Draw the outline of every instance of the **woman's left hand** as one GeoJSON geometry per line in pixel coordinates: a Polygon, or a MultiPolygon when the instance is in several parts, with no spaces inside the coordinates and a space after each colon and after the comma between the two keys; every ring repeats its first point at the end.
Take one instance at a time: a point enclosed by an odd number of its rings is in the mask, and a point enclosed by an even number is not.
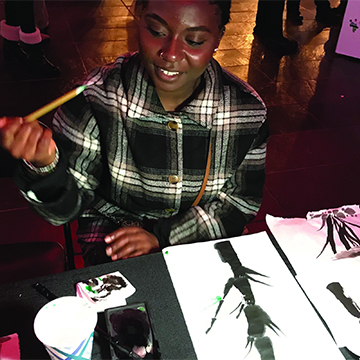
{"type": "Polygon", "coordinates": [[[110,234],[105,237],[105,242],[109,245],[106,250],[106,254],[111,257],[113,261],[120,259],[124,259],[128,258],[135,257],[159,250],[159,243],[155,235],[139,227],[122,227],[110,234]]]}

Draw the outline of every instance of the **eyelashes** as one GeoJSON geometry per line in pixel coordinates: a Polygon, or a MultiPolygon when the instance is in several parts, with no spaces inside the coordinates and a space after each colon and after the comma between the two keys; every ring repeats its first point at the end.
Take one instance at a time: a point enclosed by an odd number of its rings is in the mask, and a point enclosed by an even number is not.
{"type": "Polygon", "coordinates": [[[205,39],[204,41],[197,42],[189,39],[187,40],[186,40],[189,45],[195,47],[200,46],[205,43],[205,39]]]}
{"type": "MultiPolygon", "coordinates": [[[[158,30],[154,30],[152,27],[148,26],[146,28],[153,37],[157,38],[166,37],[167,35],[166,33],[158,30]]],[[[199,47],[205,43],[206,41],[207,40],[197,41],[190,39],[185,39],[186,42],[189,46],[194,47],[199,47]]]]}
{"type": "Polygon", "coordinates": [[[161,37],[166,36],[166,34],[162,32],[158,31],[155,30],[150,27],[147,27],[147,29],[150,33],[152,35],[155,37],[161,37]]]}

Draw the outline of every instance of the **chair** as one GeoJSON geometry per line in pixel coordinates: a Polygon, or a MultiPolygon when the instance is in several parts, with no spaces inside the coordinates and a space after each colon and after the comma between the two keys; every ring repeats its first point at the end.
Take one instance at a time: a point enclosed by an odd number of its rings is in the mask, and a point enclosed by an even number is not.
{"type": "Polygon", "coordinates": [[[0,240],[0,283],[12,282],[30,278],[62,272],[66,270],[75,269],[74,252],[72,240],[70,224],[65,224],[63,228],[52,226],[32,211],[25,200],[20,194],[18,189],[11,178],[0,178],[0,187],[2,190],[0,193],[0,225],[1,229],[0,240]]]}
{"type": "Polygon", "coordinates": [[[18,281],[41,276],[63,272],[66,267],[65,252],[63,246],[57,242],[43,241],[31,242],[18,243],[0,244],[0,284],[18,281]]]}
{"type": "Polygon", "coordinates": [[[73,240],[70,223],[63,224],[65,248],[60,243],[52,241],[37,241],[0,244],[0,284],[18,281],[36,277],[59,273],[68,270],[72,270],[76,268],[75,263],[75,257],[73,244],[73,240]]]}
{"type": "Polygon", "coordinates": [[[67,268],[68,270],[72,270],[76,268],[75,265],[75,257],[74,252],[73,241],[70,223],[67,223],[63,225],[65,243],[66,253],[66,262],[67,268]]]}

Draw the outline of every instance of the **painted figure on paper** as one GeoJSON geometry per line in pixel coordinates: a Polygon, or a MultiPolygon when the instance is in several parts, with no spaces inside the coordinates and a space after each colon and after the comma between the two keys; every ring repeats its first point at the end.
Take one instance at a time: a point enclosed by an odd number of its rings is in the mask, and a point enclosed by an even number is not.
{"type": "Polygon", "coordinates": [[[248,337],[246,347],[249,347],[249,352],[251,351],[253,344],[258,351],[262,360],[274,360],[275,358],[272,343],[269,337],[265,335],[267,326],[277,334],[276,330],[280,330],[277,325],[273,322],[269,316],[256,302],[249,280],[266,285],[264,282],[254,279],[251,275],[266,276],[243,266],[229,241],[225,241],[214,244],[214,246],[223,262],[228,263],[233,271],[234,277],[229,278],[225,286],[223,296],[219,303],[218,307],[209,327],[206,332],[207,334],[211,330],[217,318],[219,312],[229,291],[234,287],[242,294],[243,298],[237,307],[231,313],[239,309],[236,318],[239,318],[243,310],[248,323],[248,337]]]}
{"type": "Polygon", "coordinates": [[[357,19],[354,20],[356,21],[354,21],[350,19],[350,27],[352,28],[352,32],[354,32],[359,28],[357,23],[357,19]]]}
{"type": "Polygon", "coordinates": [[[127,285],[125,281],[121,276],[112,275],[108,275],[101,278],[93,278],[88,280],[82,281],[87,284],[86,289],[95,295],[89,297],[94,301],[99,301],[99,300],[109,296],[113,290],[119,290],[126,287],[127,285]]]}
{"type": "Polygon", "coordinates": [[[349,217],[356,217],[357,215],[356,211],[351,207],[344,207],[340,209],[329,210],[318,212],[310,214],[310,219],[318,218],[320,217],[322,221],[322,225],[319,229],[319,231],[327,225],[327,236],[326,241],[321,251],[317,257],[319,257],[324,251],[328,244],[331,248],[335,255],[337,251],[334,235],[335,231],[338,235],[339,239],[347,251],[351,249],[360,247],[360,240],[358,236],[354,230],[354,228],[360,228],[360,226],[348,220],[349,217]]]}
{"type": "Polygon", "coordinates": [[[326,288],[333,293],[335,297],[339,300],[349,313],[353,316],[360,319],[360,307],[349,297],[345,296],[343,288],[339,282],[335,282],[328,284],[326,288]]]}

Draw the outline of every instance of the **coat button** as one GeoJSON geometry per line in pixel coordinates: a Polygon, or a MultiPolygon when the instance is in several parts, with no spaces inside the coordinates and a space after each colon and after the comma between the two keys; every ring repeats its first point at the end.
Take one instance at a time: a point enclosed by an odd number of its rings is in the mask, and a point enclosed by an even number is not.
{"type": "Polygon", "coordinates": [[[169,181],[171,184],[175,184],[179,182],[180,181],[180,177],[176,175],[170,175],[168,179],[169,179],[169,181]]]}
{"type": "Polygon", "coordinates": [[[176,130],[174,131],[178,130],[178,124],[174,121],[169,121],[168,124],[168,128],[171,130],[176,130]]]}

